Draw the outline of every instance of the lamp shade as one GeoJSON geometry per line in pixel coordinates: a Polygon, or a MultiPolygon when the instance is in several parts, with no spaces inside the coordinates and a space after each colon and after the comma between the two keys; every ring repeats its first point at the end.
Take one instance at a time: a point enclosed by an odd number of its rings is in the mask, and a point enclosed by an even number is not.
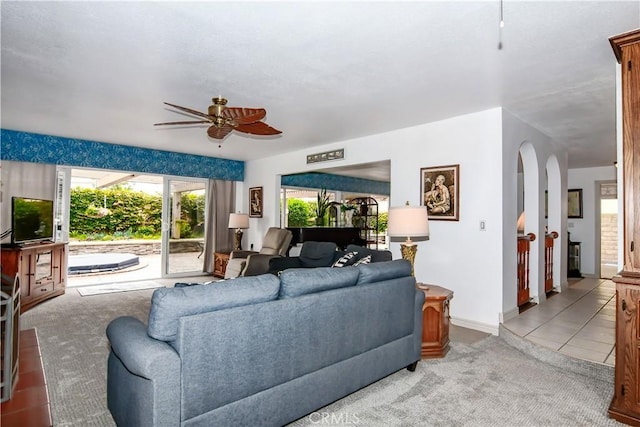
{"type": "Polygon", "coordinates": [[[428,214],[425,206],[412,206],[406,205],[398,207],[390,207],[388,213],[388,223],[387,232],[390,237],[428,237],[429,233],[428,214]]]}
{"type": "Polygon", "coordinates": [[[229,223],[228,228],[241,229],[245,229],[249,228],[249,215],[240,213],[230,213],[229,219],[229,223]]]}

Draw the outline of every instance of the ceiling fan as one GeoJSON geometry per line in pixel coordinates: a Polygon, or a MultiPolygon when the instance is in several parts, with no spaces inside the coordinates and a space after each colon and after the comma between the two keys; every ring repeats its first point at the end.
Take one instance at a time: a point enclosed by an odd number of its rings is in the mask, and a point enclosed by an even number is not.
{"type": "Polygon", "coordinates": [[[201,120],[182,121],[161,123],[154,124],[154,126],[169,125],[186,125],[211,123],[211,125],[207,130],[207,134],[212,138],[222,140],[233,130],[245,133],[257,135],[274,135],[282,133],[282,132],[270,126],[261,120],[266,116],[266,110],[262,108],[254,108],[226,107],[227,99],[220,97],[212,98],[213,105],[208,106],[208,114],[188,108],[165,102],[163,103],[177,109],[201,118],[201,120]]]}

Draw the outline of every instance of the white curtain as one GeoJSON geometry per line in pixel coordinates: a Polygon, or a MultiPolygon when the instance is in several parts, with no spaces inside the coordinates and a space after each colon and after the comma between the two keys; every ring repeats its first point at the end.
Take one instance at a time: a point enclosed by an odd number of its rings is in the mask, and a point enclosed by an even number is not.
{"type": "MultiPolygon", "coordinates": [[[[13,196],[33,198],[49,200],[55,200],[56,176],[56,166],[51,164],[20,162],[3,160],[0,164],[1,173],[0,190],[0,234],[11,228],[11,199],[13,196]]],[[[10,237],[4,239],[8,242],[10,237]]]]}
{"type": "Polygon", "coordinates": [[[207,203],[207,222],[205,240],[204,262],[203,271],[209,273],[213,273],[214,269],[214,252],[230,252],[233,246],[233,230],[228,229],[229,214],[235,211],[235,181],[215,180],[209,180],[209,187],[207,203]]]}

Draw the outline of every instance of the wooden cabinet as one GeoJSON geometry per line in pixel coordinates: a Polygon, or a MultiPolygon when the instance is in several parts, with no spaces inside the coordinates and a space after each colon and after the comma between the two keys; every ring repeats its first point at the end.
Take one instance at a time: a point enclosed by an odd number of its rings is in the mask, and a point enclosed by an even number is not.
{"type": "Polygon", "coordinates": [[[614,395],[609,408],[609,416],[627,424],[640,426],[640,317],[638,313],[640,302],[640,250],[635,249],[635,241],[640,241],[640,210],[637,206],[640,189],[640,29],[632,32],[612,37],[610,41],[618,61],[621,65],[622,105],[622,129],[617,130],[622,133],[622,184],[624,229],[622,233],[624,241],[624,264],[620,275],[612,278],[616,285],[616,331],[614,395]]]}
{"type": "Polygon", "coordinates": [[[21,247],[3,247],[1,255],[2,272],[12,277],[17,274],[20,280],[21,294],[21,312],[24,312],[43,301],[65,293],[67,272],[66,271],[66,253],[67,247],[66,243],[50,243],[48,244],[39,244],[21,247]]]}
{"type": "Polygon", "coordinates": [[[423,317],[422,348],[421,352],[422,358],[440,358],[445,356],[449,348],[449,309],[450,301],[453,296],[453,292],[442,287],[434,285],[418,284],[418,288],[424,292],[425,296],[425,302],[423,306],[423,317]]]}
{"type": "Polygon", "coordinates": [[[623,151],[622,155],[623,181],[624,231],[624,256],[623,275],[629,276],[640,277],[640,249],[635,249],[635,241],[640,242],[640,210],[638,197],[640,193],[640,30],[635,31],[611,38],[611,43],[622,70],[622,127],[623,151]]]}
{"type": "Polygon", "coordinates": [[[213,275],[217,277],[224,278],[225,276],[226,268],[230,257],[230,253],[226,252],[214,252],[214,270],[213,275]]]}
{"type": "Polygon", "coordinates": [[[640,303],[640,278],[632,278],[618,277],[616,281],[616,349],[615,386],[614,395],[609,410],[609,415],[616,420],[632,425],[640,425],[640,394],[638,378],[640,363],[640,334],[638,310],[640,303]]]}

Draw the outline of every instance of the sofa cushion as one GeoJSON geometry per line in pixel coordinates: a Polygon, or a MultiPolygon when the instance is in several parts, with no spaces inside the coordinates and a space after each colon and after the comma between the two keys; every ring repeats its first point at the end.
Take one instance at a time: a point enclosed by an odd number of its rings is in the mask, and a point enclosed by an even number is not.
{"type": "Polygon", "coordinates": [[[279,299],[296,297],[302,295],[346,287],[354,286],[358,279],[359,273],[357,269],[353,267],[348,267],[335,269],[330,267],[320,267],[309,269],[306,268],[285,270],[280,273],[280,290],[279,299]]]}
{"type": "Polygon", "coordinates": [[[148,321],[148,335],[153,338],[164,341],[172,341],[176,339],[178,328],[178,321],[181,317],[234,307],[270,301],[278,297],[280,284],[277,277],[268,274],[264,275],[229,280],[205,286],[191,286],[179,288],[160,288],[153,291],[148,321]]]}
{"type": "Polygon", "coordinates": [[[322,267],[330,267],[334,261],[334,258],[337,246],[334,242],[321,242],[309,241],[304,243],[299,256],[302,266],[307,268],[322,267]]]}
{"type": "Polygon", "coordinates": [[[347,251],[353,251],[358,252],[358,258],[362,258],[368,255],[371,255],[371,262],[375,262],[392,261],[392,253],[387,250],[376,250],[368,248],[361,246],[351,244],[347,246],[347,251]]]}
{"type": "Polygon", "coordinates": [[[359,270],[358,285],[362,284],[373,283],[396,278],[408,276],[411,276],[411,265],[409,261],[404,259],[398,259],[390,261],[365,264],[353,268],[359,270]]]}
{"type": "Polygon", "coordinates": [[[347,253],[338,258],[333,264],[332,267],[343,267],[351,265],[355,263],[357,259],[357,252],[347,252],[347,253]]]}

